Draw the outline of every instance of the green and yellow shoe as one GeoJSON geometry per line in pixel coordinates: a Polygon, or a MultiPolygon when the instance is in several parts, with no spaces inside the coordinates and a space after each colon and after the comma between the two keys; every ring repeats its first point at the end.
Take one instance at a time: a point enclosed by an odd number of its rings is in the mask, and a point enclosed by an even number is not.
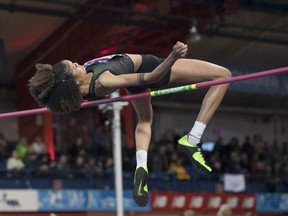
{"type": "Polygon", "coordinates": [[[205,172],[209,173],[212,172],[212,168],[206,164],[206,162],[200,148],[197,144],[190,144],[188,141],[188,135],[186,135],[179,139],[178,142],[179,146],[182,151],[189,157],[193,164],[194,164],[200,169],[205,172]]]}
{"type": "Polygon", "coordinates": [[[137,168],[134,175],[134,186],[133,195],[135,203],[139,206],[143,207],[147,205],[149,198],[147,182],[148,180],[148,170],[146,166],[141,166],[137,168]]]}

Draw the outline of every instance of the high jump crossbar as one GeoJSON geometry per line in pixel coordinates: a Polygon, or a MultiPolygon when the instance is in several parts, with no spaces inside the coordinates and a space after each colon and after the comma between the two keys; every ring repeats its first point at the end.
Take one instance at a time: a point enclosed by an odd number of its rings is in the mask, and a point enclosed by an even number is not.
{"type": "MultiPolygon", "coordinates": [[[[233,77],[225,78],[193,84],[184,85],[182,86],[147,92],[136,94],[126,95],[113,98],[108,98],[97,100],[85,102],[81,103],[81,108],[96,106],[103,104],[112,103],[122,101],[128,101],[139,98],[151,96],[152,97],[169,94],[188,91],[193,90],[209,87],[216,85],[229,83],[241,81],[251,79],[283,73],[288,72],[288,67],[281,67],[283,68],[278,68],[259,72],[242,75],[237,76],[233,77]]],[[[0,114],[0,118],[14,117],[30,115],[35,114],[39,114],[49,112],[49,109],[45,108],[38,108],[34,109],[19,111],[4,113],[0,114]]]]}

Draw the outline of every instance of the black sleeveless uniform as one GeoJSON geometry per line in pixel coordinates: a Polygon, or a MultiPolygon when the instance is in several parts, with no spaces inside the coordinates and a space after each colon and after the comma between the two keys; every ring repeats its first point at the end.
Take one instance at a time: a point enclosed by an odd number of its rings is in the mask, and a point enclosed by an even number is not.
{"type": "MultiPolygon", "coordinates": [[[[89,100],[96,99],[97,97],[94,90],[95,82],[102,73],[107,70],[111,72],[112,74],[117,75],[135,73],[147,73],[151,72],[160,64],[165,60],[149,54],[147,55],[142,55],[142,62],[138,70],[134,73],[134,64],[130,57],[124,54],[114,54],[116,55],[105,56],[86,62],[83,66],[88,73],[92,72],[93,74],[89,88],[89,94],[83,98],[89,100]]],[[[139,86],[125,87],[129,92],[134,94],[136,93],[140,93],[144,91],[148,88],[153,90],[164,86],[169,83],[170,76],[171,70],[159,82],[152,84],[139,86]]]]}

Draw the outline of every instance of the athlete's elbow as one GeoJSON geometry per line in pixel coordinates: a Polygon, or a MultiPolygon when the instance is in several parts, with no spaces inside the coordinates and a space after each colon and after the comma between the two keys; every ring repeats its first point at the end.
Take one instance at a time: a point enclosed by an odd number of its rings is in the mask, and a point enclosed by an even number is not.
{"type": "Polygon", "coordinates": [[[161,79],[157,76],[152,76],[154,75],[147,73],[149,74],[139,74],[137,78],[138,79],[138,83],[141,85],[147,85],[156,83],[160,81],[161,79]]]}
{"type": "Polygon", "coordinates": [[[153,78],[147,81],[147,84],[151,85],[149,84],[154,84],[160,82],[161,80],[162,79],[158,77],[154,77],[156,78],[153,78]]]}

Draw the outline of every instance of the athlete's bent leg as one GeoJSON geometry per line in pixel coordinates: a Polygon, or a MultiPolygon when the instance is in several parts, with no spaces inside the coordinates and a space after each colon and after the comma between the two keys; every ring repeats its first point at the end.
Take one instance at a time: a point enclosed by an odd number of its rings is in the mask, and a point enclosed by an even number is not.
{"type": "MultiPolygon", "coordinates": [[[[207,124],[219,106],[228,88],[229,84],[224,84],[210,87],[204,98],[200,111],[196,120],[190,132],[178,141],[180,147],[188,156],[195,165],[202,170],[208,172],[212,171],[211,167],[207,165],[205,160],[198,145],[203,134],[207,124]]],[[[193,83],[231,77],[230,71],[223,67],[203,61],[190,59],[178,59],[172,68],[171,72],[170,83],[176,82],[193,83]]]]}

